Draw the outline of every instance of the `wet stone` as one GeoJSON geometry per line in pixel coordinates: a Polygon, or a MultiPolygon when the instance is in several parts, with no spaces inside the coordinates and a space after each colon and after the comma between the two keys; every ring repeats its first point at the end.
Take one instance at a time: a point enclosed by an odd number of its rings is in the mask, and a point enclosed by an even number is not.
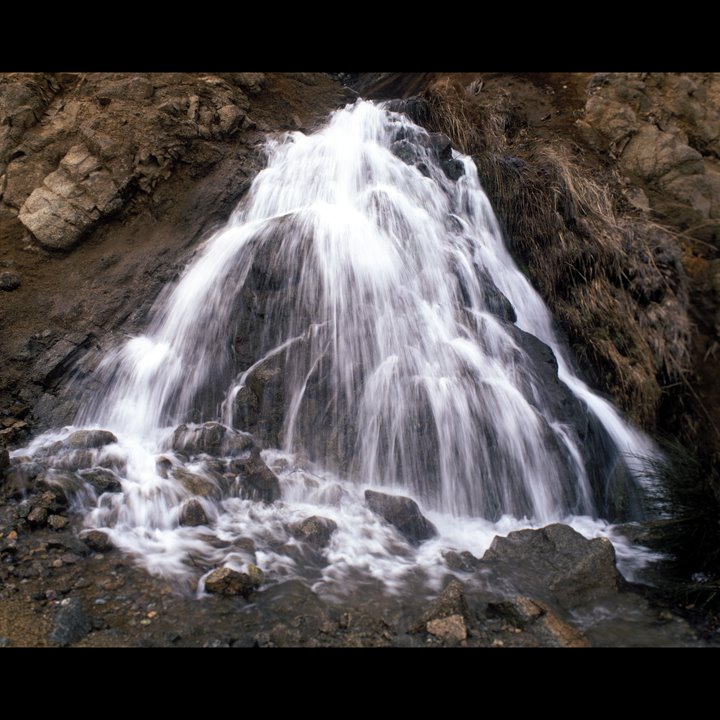
{"type": "Polygon", "coordinates": [[[338,527],[336,522],[331,519],[318,516],[312,516],[293,526],[291,530],[293,536],[308,543],[318,549],[325,547],[329,542],[331,536],[338,527]]]}
{"type": "Polygon", "coordinates": [[[92,630],[93,622],[91,617],[84,609],[81,602],[78,598],[70,598],[64,601],[56,616],[53,629],[50,635],[50,640],[54,643],[60,645],[69,645],[78,642],[92,630]]]}
{"type": "Polygon", "coordinates": [[[21,285],[21,279],[18,274],[11,272],[2,272],[0,275],[0,290],[8,292],[18,289],[21,285]]]}
{"type": "Polygon", "coordinates": [[[48,511],[44,507],[36,506],[30,512],[27,516],[27,519],[30,524],[36,526],[44,526],[48,518],[48,511]]]}
{"type": "Polygon", "coordinates": [[[459,553],[455,551],[448,551],[443,554],[447,567],[454,571],[471,573],[475,571],[480,564],[480,560],[468,551],[464,551],[459,553]]]}
{"type": "Polygon", "coordinates": [[[48,526],[55,530],[62,530],[68,525],[69,521],[66,517],[59,515],[49,515],[47,522],[48,526]]]}
{"type": "Polygon", "coordinates": [[[238,572],[229,568],[228,567],[214,569],[205,579],[205,589],[207,593],[231,596],[240,596],[247,598],[253,591],[256,586],[256,584],[249,574],[238,572]]]}
{"type": "Polygon", "coordinates": [[[122,491],[121,481],[117,474],[110,469],[101,467],[93,467],[93,468],[82,470],[79,473],[83,480],[93,486],[97,493],[100,494],[107,492],[113,493],[122,491]]]}
{"type": "Polygon", "coordinates": [[[108,535],[102,531],[96,530],[92,530],[83,536],[82,540],[93,551],[102,553],[110,550],[114,547],[108,535]]]}
{"type": "Polygon", "coordinates": [[[184,503],[180,514],[179,523],[181,526],[192,527],[207,525],[209,521],[203,507],[198,500],[192,499],[184,503]]]}
{"type": "Polygon", "coordinates": [[[111,432],[104,430],[80,430],[73,433],[67,438],[66,443],[70,448],[77,449],[89,449],[102,447],[109,444],[117,442],[117,437],[111,432]]]}
{"type": "Polygon", "coordinates": [[[460,615],[455,614],[444,618],[429,621],[425,627],[428,633],[444,640],[460,642],[466,639],[468,634],[464,618],[460,615]]]}
{"type": "Polygon", "coordinates": [[[434,525],[422,515],[416,502],[408,497],[391,495],[369,490],[365,490],[365,497],[366,505],[375,513],[392,525],[413,545],[418,545],[425,540],[435,537],[438,533],[434,525]]]}

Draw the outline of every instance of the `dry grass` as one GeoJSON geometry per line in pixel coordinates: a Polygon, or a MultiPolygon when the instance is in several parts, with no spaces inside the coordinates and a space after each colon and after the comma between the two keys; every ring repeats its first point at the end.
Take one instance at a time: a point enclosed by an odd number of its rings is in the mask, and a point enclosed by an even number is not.
{"type": "Polygon", "coordinates": [[[621,407],[648,428],[653,426],[664,386],[683,378],[689,363],[690,327],[687,311],[688,298],[678,245],[666,229],[617,211],[618,196],[613,196],[608,185],[619,188],[618,178],[610,177],[606,184],[580,165],[568,144],[539,140],[529,141],[520,128],[522,122],[507,101],[485,106],[470,99],[460,86],[441,80],[423,93],[429,110],[429,127],[449,135],[455,147],[475,158],[482,183],[503,226],[513,254],[551,308],[584,369],[599,386],[614,397],[621,407]]]}

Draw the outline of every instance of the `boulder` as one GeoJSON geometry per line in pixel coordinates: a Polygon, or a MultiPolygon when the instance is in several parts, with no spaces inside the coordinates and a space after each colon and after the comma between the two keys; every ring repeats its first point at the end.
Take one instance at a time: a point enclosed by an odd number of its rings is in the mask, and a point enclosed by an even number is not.
{"type": "Polygon", "coordinates": [[[496,537],[482,559],[481,568],[489,568],[498,576],[506,578],[522,593],[555,601],[565,608],[570,609],[612,594],[617,592],[620,577],[616,567],[614,547],[606,538],[587,539],[567,525],[553,524],[538,530],[523,530],[512,532],[506,537],[496,537]]]}
{"type": "Polygon", "coordinates": [[[100,494],[107,492],[113,493],[122,491],[121,481],[117,474],[108,468],[98,467],[94,467],[89,469],[81,470],[78,473],[83,480],[93,486],[97,493],[100,494]]]}
{"type": "Polygon", "coordinates": [[[255,572],[254,577],[249,574],[236,571],[226,567],[218,568],[210,572],[205,579],[205,590],[207,593],[224,595],[229,596],[240,596],[247,598],[259,584],[257,575],[255,572]]]}
{"type": "Polygon", "coordinates": [[[56,616],[53,629],[50,635],[50,640],[54,643],[63,646],[78,642],[93,629],[93,621],[91,617],[84,609],[81,602],[78,598],[70,598],[64,601],[56,616]]]}
{"type": "Polygon", "coordinates": [[[435,537],[438,533],[434,525],[422,515],[416,502],[408,497],[391,495],[370,490],[365,490],[365,499],[367,507],[397,529],[412,545],[418,545],[425,540],[435,537]]]}
{"type": "Polygon", "coordinates": [[[66,446],[72,449],[89,449],[102,447],[109,444],[117,442],[117,437],[111,432],[104,430],[80,430],[72,433],[65,441],[66,446]]]}
{"type": "Polygon", "coordinates": [[[9,292],[15,290],[21,286],[21,280],[18,274],[11,272],[2,272],[0,275],[0,290],[9,292]]]}
{"type": "Polygon", "coordinates": [[[312,516],[293,526],[291,530],[293,536],[305,542],[318,549],[325,547],[329,542],[331,536],[338,527],[336,522],[331,519],[318,516],[312,516]]]}
{"type": "Polygon", "coordinates": [[[20,209],[18,218],[44,247],[54,250],[69,250],[85,232],[103,216],[117,210],[121,205],[120,189],[106,168],[102,167],[99,159],[92,155],[84,143],[72,147],[61,160],[58,169],[46,176],[41,186],[34,189],[20,209]]]}
{"type": "Polygon", "coordinates": [[[179,521],[180,526],[193,527],[208,525],[208,519],[203,507],[198,500],[192,499],[185,502],[181,510],[179,521]]]}
{"type": "Polygon", "coordinates": [[[97,530],[92,530],[82,537],[82,539],[87,546],[92,550],[99,553],[104,553],[114,548],[114,546],[108,535],[104,532],[97,530]]]}
{"type": "Polygon", "coordinates": [[[190,456],[202,454],[217,456],[245,456],[258,449],[251,434],[240,432],[218,422],[207,422],[200,425],[182,424],[174,432],[172,440],[172,446],[175,451],[184,453],[190,456]]]}
{"type": "Polygon", "coordinates": [[[454,571],[471,573],[475,571],[480,563],[480,559],[471,554],[468,550],[459,553],[453,550],[442,553],[448,568],[454,571]]]}

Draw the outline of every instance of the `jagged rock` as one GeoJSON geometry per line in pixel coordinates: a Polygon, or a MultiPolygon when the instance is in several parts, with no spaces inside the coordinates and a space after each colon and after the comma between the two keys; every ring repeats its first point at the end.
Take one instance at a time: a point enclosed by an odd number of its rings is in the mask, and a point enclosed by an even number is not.
{"type": "Polygon", "coordinates": [[[247,573],[239,572],[226,567],[222,567],[211,571],[205,580],[205,591],[212,594],[216,594],[232,596],[239,595],[248,598],[258,584],[258,575],[255,573],[253,578],[247,573]]]}
{"type": "Polygon", "coordinates": [[[63,646],[72,644],[77,642],[87,635],[93,628],[93,619],[84,609],[81,602],[78,598],[70,598],[64,601],[56,616],[53,629],[50,635],[50,640],[54,643],[63,646]]]}
{"type": "Polygon", "coordinates": [[[587,539],[568,526],[561,524],[553,524],[538,530],[523,530],[512,532],[506,537],[496,537],[482,559],[482,567],[491,569],[511,582],[523,594],[538,595],[555,601],[567,608],[572,608],[617,592],[619,576],[615,563],[615,553],[612,544],[605,538],[587,539]]]}
{"type": "Polygon", "coordinates": [[[235,105],[227,105],[222,107],[218,110],[219,124],[220,130],[225,134],[231,134],[237,129],[245,115],[243,111],[235,105]]]}
{"type": "Polygon", "coordinates": [[[463,585],[456,579],[452,579],[438,596],[423,614],[420,621],[420,627],[426,626],[431,621],[454,616],[468,617],[468,607],[465,598],[463,585]]]}
{"type": "Polygon", "coordinates": [[[21,286],[21,281],[20,277],[17,273],[9,272],[2,272],[0,275],[0,290],[7,291],[9,292],[15,290],[21,286]]]}
{"type": "Polygon", "coordinates": [[[474,556],[469,551],[465,551],[458,553],[455,551],[448,551],[442,554],[449,569],[456,571],[467,572],[469,573],[474,572],[480,563],[480,559],[474,556]]]}
{"type": "Polygon", "coordinates": [[[172,445],[174,450],[190,455],[205,454],[217,456],[240,456],[249,455],[253,450],[257,451],[257,447],[253,438],[250,434],[237,431],[219,422],[207,422],[201,425],[180,425],[173,434],[172,445]]]}
{"type": "Polygon", "coordinates": [[[108,535],[104,532],[97,530],[92,530],[81,537],[83,541],[91,550],[100,553],[104,553],[114,548],[114,546],[108,535]]]}
{"type": "Polygon", "coordinates": [[[180,513],[179,523],[181,526],[194,527],[200,526],[208,524],[208,519],[204,509],[198,500],[192,499],[185,502],[180,513]]]}
{"type": "Polygon", "coordinates": [[[66,250],[72,247],[91,225],[105,215],[118,209],[122,203],[120,189],[107,169],[103,168],[99,159],[92,155],[84,143],[72,147],[60,162],[58,169],[46,176],[41,187],[34,189],[20,209],[18,218],[44,247],[56,250],[66,250]]]}
{"type": "Polygon", "coordinates": [[[108,468],[98,467],[94,467],[89,469],[80,470],[79,474],[82,479],[93,486],[98,494],[108,492],[112,493],[122,491],[121,481],[117,474],[108,468]]]}
{"type": "Polygon", "coordinates": [[[89,449],[102,447],[109,444],[117,442],[117,437],[111,432],[104,430],[82,430],[73,432],[65,441],[67,446],[73,449],[89,449]]]}
{"type": "Polygon", "coordinates": [[[234,73],[233,78],[237,84],[245,90],[251,93],[258,93],[266,86],[266,78],[264,73],[234,73]]]}
{"type": "Polygon", "coordinates": [[[438,533],[434,525],[422,515],[416,502],[409,497],[390,495],[370,490],[366,490],[364,495],[367,507],[392,525],[413,545],[419,545],[422,541],[435,537],[438,533]]]}
{"type": "Polygon", "coordinates": [[[444,618],[429,621],[426,625],[426,629],[428,633],[444,640],[459,642],[467,639],[467,629],[463,615],[452,615],[444,618]]]}
{"type": "Polygon", "coordinates": [[[293,526],[291,531],[293,536],[304,541],[318,549],[325,547],[329,542],[331,536],[338,527],[336,522],[331,519],[318,516],[312,516],[293,526]]]}

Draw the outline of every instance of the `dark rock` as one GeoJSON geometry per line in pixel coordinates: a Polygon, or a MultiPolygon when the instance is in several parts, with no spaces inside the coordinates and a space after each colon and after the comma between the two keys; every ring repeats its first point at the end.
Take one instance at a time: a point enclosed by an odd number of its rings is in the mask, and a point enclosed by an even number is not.
{"type": "Polygon", "coordinates": [[[543,608],[537,603],[529,598],[522,596],[517,596],[508,600],[489,603],[487,609],[487,614],[492,617],[498,617],[508,622],[515,627],[524,628],[535,621],[544,614],[543,608]]]}
{"type": "Polygon", "coordinates": [[[7,291],[11,291],[15,290],[21,286],[21,280],[18,274],[11,272],[2,272],[0,275],[0,290],[7,291]]]}
{"type": "Polygon", "coordinates": [[[292,527],[292,532],[293,536],[306,542],[318,549],[325,547],[328,543],[332,534],[337,528],[337,523],[331,519],[318,516],[312,516],[292,527]]]}
{"type": "Polygon", "coordinates": [[[172,446],[175,450],[192,456],[200,454],[206,454],[216,456],[239,456],[248,455],[257,448],[253,438],[250,434],[240,432],[218,422],[208,422],[201,425],[180,425],[173,433],[172,446]]]}
{"type": "Polygon", "coordinates": [[[69,645],[77,642],[87,635],[93,628],[93,619],[83,608],[81,601],[77,598],[71,598],[64,602],[55,618],[53,630],[50,635],[51,642],[63,646],[69,645]]]}
{"type": "Polygon", "coordinates": [[[65,442],[67,446],[73,449],[89,449],[102,447],[109,444],[117,442],[117,437],[111,432],[104,430],[80,430],[72,433],[65,442]]]}
{"type": "Polygon", "coordinates": [[[93,530],[82,536],[82,539],[87,546],[92,550],[99,553],[103,553],[115,548],[107,534],[101,531],[93,530]]]}
{"type": "Polygon", "coordinates": [[[0,482],[4,479],[6,471],[10,468],[10,459],[8,450],[4,448],[0,448],[0,482]]]}
{"type": "Polygon", "coordinates": [[[471,554],[469,551],[464,551],[460,553],[453,551],[449,551],[442,553],[447,565],[451,570],[470,573],[475,571],[480,563],[480,559],[471,554]]]}
{"type": "Polygon", "coordinates": [[[416,502],[410,498],[403,496],[398,496],[366,490],[365,495],[366,506],[375,513],[392,525],[413,545],[419,545],[422,541],[435,537],[438,533],[434,525],[422,515],[416,502]]]}
{"type": "Polygon", "coordinates": [[[89,469],[81,470],[79,472],[80,477],[86,482],[93,486],[97,493],[100,494],[107,492],[111,493],[120,492],[122,489],[121,481],[117,474],[108,468],[98,467],[94,467],[89,469]]]}
{"type": "Polygon", "coordinates": [[[179,523],[181,526],[194,527],[200,526],[208,524],[208,519],[203,507],[198,500],[192,499],[185,502],[180,513],[179,523]]]}
{"type": "Polygon", "coordinates": [[[424,627],[430,621],[454,616],[469,617],[469,612],[464,593],[464,585],[456,579],[452,579],[443,590],[422,615],[420,624],[424,627]]]}
{"type": "Polygon", "coordinates": [[[612,544],[605,538],[586,539],[567,525],[554,524],[538,530],[523,530],[512,532],[506,537],[496,537],[482,559],[482,567],[492,568],[496,574],[507,578],[521,593],[535,595],[555,601],[566,608],[572,608],[617,592],[619,576],[615,563],[615,553],[612,544]]]}
{"type": "Polygon", "coordinates": [[[236,571],[226,567],[222,567],[211,571],[205,580],[205,591],[212,594],[235,596],[239,595],[246,598],[249,597],[257,585],[249,574],[236,571]]]}
{"type": "Polygon", "coordinates": [[[258,454],[244,462],[240,474],[241,498],[269,504],[280,498],[281,494],[279,479],[267,466],[258,454]]]}
{"type": "Polygon", "coordinates": [[[452,159],[452,144],[450,138],[446,135],[442,133],[431,133],[429,136],[429,146],[440,161],[447,161],[452,159]]]}
{"type": "Polygon", "coordinates": [[[464,175],[465,171],[464,164],[459,160],[451,159],[441,163],[442,170],[448,178],[454,182],[464,175]]]}

